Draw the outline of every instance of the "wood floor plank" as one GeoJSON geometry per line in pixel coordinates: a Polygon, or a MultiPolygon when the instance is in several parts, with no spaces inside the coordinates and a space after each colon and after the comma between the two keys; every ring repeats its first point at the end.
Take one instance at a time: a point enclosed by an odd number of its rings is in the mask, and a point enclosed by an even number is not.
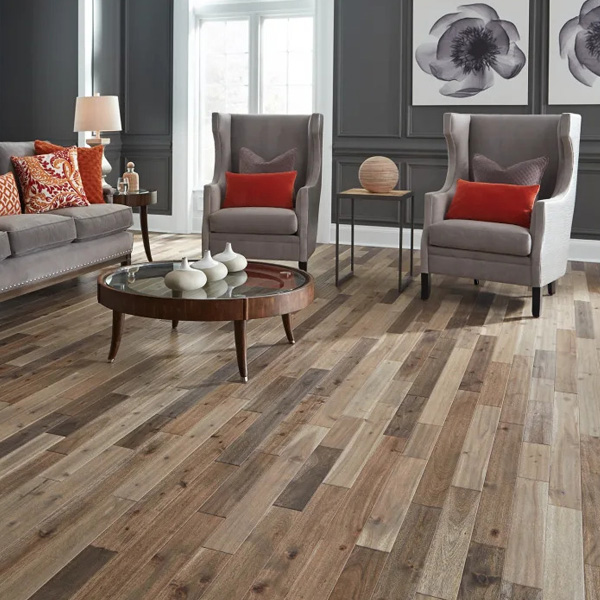
{"type": "Polygon", "coordinates": [[[96,572],[107,564],[116,553],[100,548],[92,546],[88,546],[35,593],[29,600],[61,600],[69,597],[73,594],[96,572]]]}
{"type": "Polygon", "coordinates": [[[582,499],[584,554],[586,564],[600,567],[600,537],[598,533],[600,529],[600,456],[596,453],[597,449],[594,444],[590,444],[589,440],[599,441],[598,438],[590,438],[583,435],[581,456],[582,466],[582,499]]]}
{"type": "Polygon", "coordinates": [[[300,470],[276,500],[274,505],[302,512],[341,454],[341,450],[324,446],[318,446],[300,470]]]}
{"type": "Polygon", "coordinates": [[[575,395],[556,393],[554,405],[554,421],[549,493],[550,503],[559,506],[581,510],[581,478],[579,416],[578,400],[575,395]]]}
{"type": "Polygon", "coordinates": [[[585,596],[584,585],[584,573],[582,532],[582,520],[580,511],[550,504],[548,510],[546,536],[546,550],[544,558],[544,598],[548,600],[584,600],[585,596]]]}
{"type": "Polygon", "coordinates": [[[383,488],[364,527],[357,541],[357,545],[384,552],[391,551],[422,475],[425,468],[425,461],[404,456],[400,456],[387,482],[383,488]]]}
{"type": "Polygon", "coordinates": [[[479,503],[480,493],[474,490],[452,487],[449,491],[448,496],[441,513],[437,529],[430,546],[418,589],[420,593],[447,600],[454,600],[458,593],[469,547],[469,540],[471,536],[479,503]]]}
{"type": "Polygon", "coordinates": [[[523,433],[523,428],[519,425],[500,423],[497,432],[487,472],[474,530],[473,540],[484,545],[506,548],[508,543],[514,492],[518,471],[518,465],[523,433]]]}
{"type": "Polygon", "coordinates": [[[356,546],[349,558],[328,600],[361,600],[370,596],[388,557],[387,553],[367,548],[356,546]]]}
{"type": "Polygon", "coordinates": [[[530,357],[516,355],[513,360],[510,373],[502,409],[501,420],[506,423],[524,424],[529,396],[533,362],[530,357]]]}
{"type": "Polygon", "coordinates": [[[548,491],[548,486],[546,482],[532,480],[519,477],[516,484],[512,523],[503,576],[505,580],[524,586],[542,589],[544,585],[544,557],[548,491]]]}
{"type": "Polygon", "coordinates": [[[482,391],[483,386],[489,364],[493,355],[496,341],[496,337],[491,336],[481,335],[478,339],[459,389],[478,393],[482,391]]]}
{"type": "Polygon", "coordinates": [[[47,433],[41,433],[41,434],[22,445],[0,459],[0,479],[7,476],[13,471],[24,465],[35,458],[36,456],[53,447],[63,439],[63,437],[47,433]]]}
{"type": "Polygon", "coordinates": [[[500,362],[491,362],[488,367],[480,393],[480,402],[487,405],[501,407],[503,402],[510,374],[511,367],[509,364],[500,362]]]}
{"type": "Polygon", "coordinates": [[[481,491],[483,486],[490,456],[500,416],[500,409],[496,407],[478,405],[475,409],[456,468],[452,484],[457,487],[461,487],[481,491]]]}
{"type": "Polygon", "coordinates": [[[457,598],[459,600],[487,600],[491,598],[498,598],[501,588],[504,559],[504,549],[488,546],[472,542],[469,549],[457,598]]]}
{"type": "Polygon", "coordinates": [[[541,481],[549,482],[550,472],[551,446],[541,444],[535,444],[524,442],[522,448],[519,465],[519,477],[541,481]]]}
{"type": "Polygon", "coordinates": [[[447,419],[446,425],[441,432],[415,495],[414,502],[430,506],[442,507],[451,484],[461,451],[478,399],[478,395],[471,392],[459,391],[447,419]]]}

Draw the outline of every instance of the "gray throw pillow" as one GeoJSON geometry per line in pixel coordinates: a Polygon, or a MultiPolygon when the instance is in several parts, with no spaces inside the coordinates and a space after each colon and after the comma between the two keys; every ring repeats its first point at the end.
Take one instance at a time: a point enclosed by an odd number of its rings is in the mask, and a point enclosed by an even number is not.
{"type": "Polygon", "coordinates": [[[239,154],[239,174],[246,174],[270,173],[289,172],[295,171],[297,149],[292,149],[268,161],[247,148],[241,148],[239,154]]]}
{"type": "Polygon", "coordinates": [[[521,162],[506,168],[501,167],[498,163],[480,154],[475,154],[472,163],[473,178],[475,182],[488,183],[508,184],[524,186],[540,185],[545,171],[549,163],[548,157],[541,157],[521,162]]]}

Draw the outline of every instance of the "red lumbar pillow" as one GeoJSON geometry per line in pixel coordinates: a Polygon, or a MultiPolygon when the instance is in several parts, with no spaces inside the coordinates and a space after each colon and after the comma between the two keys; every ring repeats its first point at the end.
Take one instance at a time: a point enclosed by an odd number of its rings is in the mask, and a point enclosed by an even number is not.
{"type": "Polygon", "coordinates": [[[226,172],[226,196],[222,208],[257,207],[271,207],[293,209],[294,189],[297,172],[290,172],[251,174],[239,174],[230,172],[226,172]]]}
{"type": "Polygon", "coordinates": [[[530,227],[532,209],[540,189],[540,185],[524,186],[504,184],[476,183],[458,179],[456,192],[446,215],[446,219],[452,219],[471,220],[512,224],[527,228],[530,227]]]}

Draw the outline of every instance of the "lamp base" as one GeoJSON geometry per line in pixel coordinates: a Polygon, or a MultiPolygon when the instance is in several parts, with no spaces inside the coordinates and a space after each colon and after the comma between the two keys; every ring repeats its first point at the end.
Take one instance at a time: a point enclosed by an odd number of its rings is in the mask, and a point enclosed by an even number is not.
{"type": "MultiPolygon", "coordinates": [[[[106,178],[112,171],[112,167],[108,161],[106,157],[106,152],[103,153],[102,168],[102,184],[103,188],[108,189],[112,189],[112,186],[106,182],[106,178]]],[[[86,143],[91,147],[104,146],[108,146],[110,143],[110,138],[93,137],[86,139],[86,143]]]]}

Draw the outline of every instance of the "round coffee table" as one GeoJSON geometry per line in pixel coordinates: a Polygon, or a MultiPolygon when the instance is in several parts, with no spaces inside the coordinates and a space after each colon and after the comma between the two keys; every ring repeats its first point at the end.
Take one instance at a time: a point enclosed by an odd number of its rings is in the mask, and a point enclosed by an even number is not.
{"type": "Polygon", "coordinates": [[[281,315],[288,342],[294,343],[291,314],[309,306],[314,298],[314,281],[311,275],[298,269],[268,263],[250,262],[244,272],[230,275],[223,281],[213,283],[193,292],[173,292],[164,285],[164,276],[180,264],[176,262],[157,262],[126,266],[100,274],[98,281],[98,302],[113,311],[112,338],[108,361],[113,362],[117,355],[122,335],[125,314],[163,320],[171,320],[175,329],[180,321],[234,321],[236,352],[240,375],[244,381],[248,381],[246,324],[248,320],[281,315]]]}

